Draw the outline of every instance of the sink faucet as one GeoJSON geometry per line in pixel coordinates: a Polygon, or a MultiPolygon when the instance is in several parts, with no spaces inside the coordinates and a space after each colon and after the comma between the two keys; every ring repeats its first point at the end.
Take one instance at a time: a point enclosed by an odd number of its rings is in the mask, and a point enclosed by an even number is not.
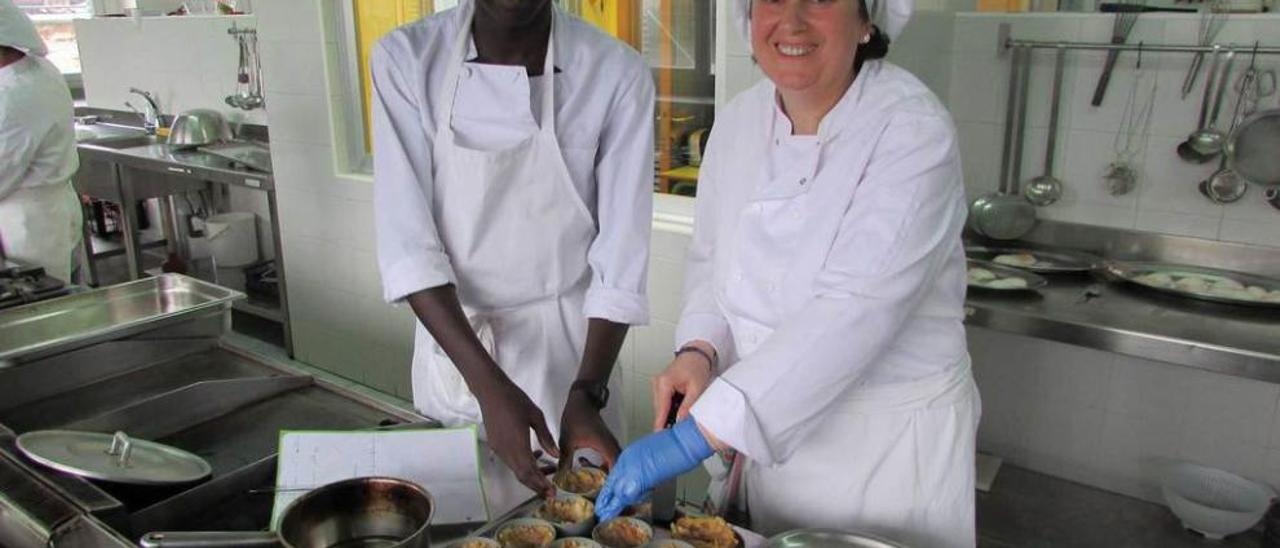
{"type": "Polygon", "coordinates": [[[137,88],[130,88],[130,93],[139,95],[145,99],[146,112],[138,112],[138,109],[128,102],[124,104],[143,117],[143,128],[148,135],[155,135],[160,123],[160,110],[157,99],[154,94],[142,90],[137,88]]]}

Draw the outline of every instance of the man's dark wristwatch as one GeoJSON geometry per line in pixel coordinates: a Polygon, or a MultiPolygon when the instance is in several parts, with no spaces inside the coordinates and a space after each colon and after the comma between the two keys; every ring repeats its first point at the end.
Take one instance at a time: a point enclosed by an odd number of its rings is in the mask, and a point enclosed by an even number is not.
{"type": "Polygon", "coordinates": [[[610,396],[610,392],[606,381],[599,381],[579,380],[574,382],[571,386],[570,392],[580,392],[587,397],[590,402],[599,410],[604,408],[607,404],[610,396]]]}

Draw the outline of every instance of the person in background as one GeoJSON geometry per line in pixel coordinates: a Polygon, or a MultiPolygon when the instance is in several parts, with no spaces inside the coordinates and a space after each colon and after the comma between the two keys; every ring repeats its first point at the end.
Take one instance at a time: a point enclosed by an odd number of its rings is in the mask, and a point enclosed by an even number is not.
{"type": "Polygon", "coordinates": [[[463,0],[458,7],[401,27],[379,41],[372,52],[373,94],[373,145],[378,259],[387,301],[408,303],[418,317],[412,373],[414,406],[448,426],[479,424],[490,452],[482,459],[490,512],[502,513],[536,493],[549,497],[555,490],[541,469],[530,431],[544,452],[561,457],[560,466],[569,466],[577,449],[591,449],[610,464],[621,449],[613,433],[621,424],[621,405],[609,399],[611,370],[629,326],[647,323],[646,277],[652,209],[654,88],[649,70],[636,51],[556,8],[551,0],[463,0]]]}
{"type": "Polygon", "coordinates": [[[65,79],[58,69],[45,59],[47,49],[29,18],[9,0],[0,0],[0,251],[9,258],[43,267],[48,275],[69,282],[73,271],[74,253],[82,238],[83,215],[79,199],[72,186],[71,178],[80,167],[75,142],[73,101],[65,79]]]}
{"type": "Polygon", "coordinates": [[[914,76],[885,60],[889,36],[898,33],[912,10],[909,0],[734,0],[756,60],[767,78],[735,98],[717,118],[702,167],[675,360],[653,381],[656,417],[666,417],[673,394],[684,395],[675,426],[638,440],[622,452],[598,500],[597,514],[607,520],[660,482],[691,469],[718,451],[743,457],[739,495],[755,530],[767,535],[806,526],[866,531],[921,548],[975,546],[975,440],[981,402],[971,375],[963,323],[966,271],[961,235],[967,213],[954,122],[940,101],[914,76]],[[872,24],[875,11],[883,13],[884,29],[872,24]]]}

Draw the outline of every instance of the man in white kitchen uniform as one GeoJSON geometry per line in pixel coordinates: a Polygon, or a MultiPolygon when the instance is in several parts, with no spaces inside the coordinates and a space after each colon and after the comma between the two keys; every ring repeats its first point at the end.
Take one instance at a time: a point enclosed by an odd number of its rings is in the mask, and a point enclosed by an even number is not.
{"type": "Polygon", "coordinates": [[[610,464],[620,449],[610,429],[621,426],[621,405],[609,401],[608,379],[628,327],[648,321],[645,282],[651,217],[653,84],[648,68],[634,50],[553,6],[552,0],[464,0],[458,7],[399,28],[380,41],[372,53],[376,225],[379,262],[387,301],[409,303],[418,317],[412,375],[414,402],[419,411],[450,426],[479,424],[491,453],[484,456],[486,494],[491,512],[503,512],[535,493],[547,496],[555,491],[539,467],[530,437],[567,467],[577,449],[593,449],[610,464]]]}
{"type": "Polygon", "coordinates": [[[48,275],[70,282],[74,252],[82,237],[82,212],[79,200],[71,184],[71,178],[79,167],[73,123],[73,103],[66,81],[58,69],[45,59],[48,50],[28,17],[9,0],[0,0],[0,245],[7,257],[43,267],[48,275]]]}
{"type": "Polygon", "coordinates": [[[954,122],[939,100],[914,76],[882,59],[912,9],[910,0],[734,0],[734,5],[765,79],[735,97],[717,117],[701,172],[695,227],[686,273],[685,303],[675,342],[678,355],[654,383],[656,417],[665,416],[673,394],[685,395],[675,427],[637,440],[621,454],[597,502],[597,513],[605,520],[660,482],[688,470],[715,453],[738,453],[740,470],[728,477],[756,530],[767,535],[804,527],[867,531],[919,548],[975,546],[974,458],[980,402],[970,371],[963,320],[966,272],[961,234],[967,213],[954,122]]]}

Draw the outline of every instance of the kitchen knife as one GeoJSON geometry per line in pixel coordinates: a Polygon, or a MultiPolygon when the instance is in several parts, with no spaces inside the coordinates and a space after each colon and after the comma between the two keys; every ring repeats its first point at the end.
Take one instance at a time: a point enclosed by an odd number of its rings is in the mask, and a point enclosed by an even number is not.
{"type": "MultiPolygon", "coordinates": [[[[674,477],[656,486],[653,490],[651,498],[652,504],[652,519],[658,523],[668,523],[672,521],[675,513],[677,478],[674,477]]],[[[671,428],[677,420],[677,414],[684,398],[683,394],[677,393],[672,396],[670,408],[664,423],[664,428],[671,428]]]]}

